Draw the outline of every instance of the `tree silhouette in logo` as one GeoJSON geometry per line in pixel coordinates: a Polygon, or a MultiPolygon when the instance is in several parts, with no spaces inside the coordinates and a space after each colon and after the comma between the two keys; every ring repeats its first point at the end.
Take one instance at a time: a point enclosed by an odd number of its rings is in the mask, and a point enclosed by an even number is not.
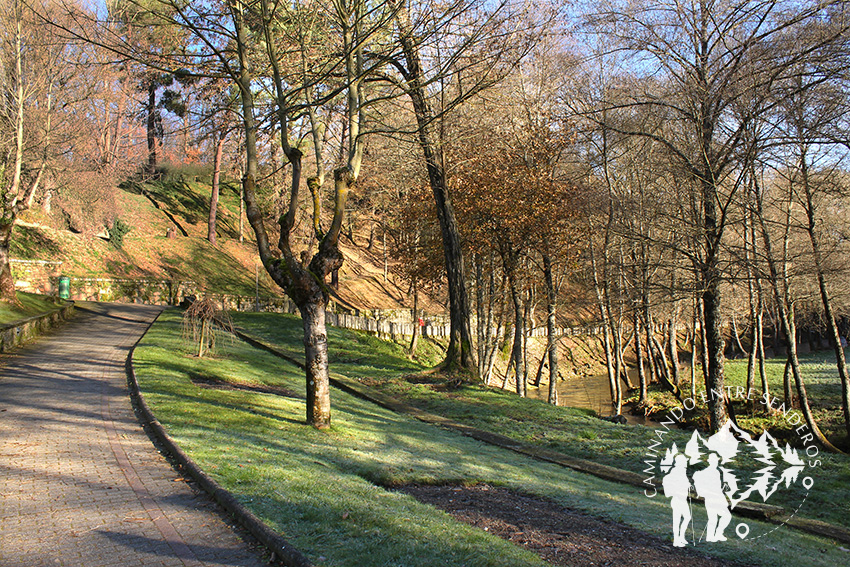
{"type": "MultiPolygon", "coordinates": [[[[681,453],[675,443],[667,449],[660,465],[665,495],[670,498],[673,515],[673,543],[680,548],[687,545],[687,528],[692,519],[691,503],[693,493],[702,498],[706,511],[707,523],[703,538],[709,542],[726,541],[725,530],[731,520],[731,511],[741,502],[757,493],[765,503],[783,483],[787,488],[796,481],[805,466],[797,451],[786,444],[783,449],[766,430],[756,439],[729,420],[718,432],[706,439],[695,431],[681,453]],[[751,473],[742,472],[733,468],[735,462],[753,461],[764,466],[751,473]]],[[[695,544],[698,539],[692,528],[692,540],[695,544]]],[[[746,538],[748,527],[743,534],[738,530],[739,537],[746,538]]]]}

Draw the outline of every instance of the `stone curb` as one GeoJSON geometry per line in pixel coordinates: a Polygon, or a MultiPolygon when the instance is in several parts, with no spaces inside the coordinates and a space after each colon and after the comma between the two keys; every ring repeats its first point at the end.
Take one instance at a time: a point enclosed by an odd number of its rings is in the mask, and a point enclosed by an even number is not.
{"type": "MultiPolygon", "coordinates": [[[[331,384],[351,394],[395,412],[409,415],[421,421],[453,430],[482,442],[501,447],[527,456],[611,481],[646,488],[643,477],[639,474],[522,443],[505,436],[475,428],[417,408],[393,399],[346,376],[334,373],[330,378],[331,384]]],[[[783,508],[762,503],[743,501],[733,511],[741,516],[757,519],[780,525],[786,525],[798,530],[850,544],[850,530],[829,523],[789,515],[783,508]]],[[[266,351],[303,369],[304,363],[289,355],[235,328],[235,335],[255,347],[266,351]]]]}
{"type": "Polygon", "coordinates": [[[8,352],[28,341],[33,339],[59,323],[68,319],[74,311],[74,301],[63,301],[64,305],[45,313],[0,326],[0,352],[8,352]]]}
{"type": "Polygon", "coordinates": [[[278,559],[288,567],[314,567],[310,560],[264,523],[234,497],[232,493],[224,489],[201,469],[173,440],[154,416],[140,391],[132,360],[137,343],[130,349],[125,364],[131,396],[140,414],[140,420],[154,435],[177,463],[182,471],[189,475],[217,502],[237,521],[272,552],[272,559],[278,559]]]}

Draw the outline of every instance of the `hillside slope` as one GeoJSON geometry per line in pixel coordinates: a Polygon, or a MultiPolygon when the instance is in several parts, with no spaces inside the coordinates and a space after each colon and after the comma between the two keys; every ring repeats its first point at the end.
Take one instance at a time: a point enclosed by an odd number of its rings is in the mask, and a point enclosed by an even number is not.
{"type": "MultiPolygon", "coordinates": [[[[254,296],[257,274],[261,295],[283,296],[282,292],[265,273],[261,266],[250,227],[244,220],[240,239],[240,212],[238,187],[232,184],[222,186],[218,215],[217,246],[212,246],[206,238],[210,188],[208,184],[198,181],[199,177],[171,174],[159,181],[143,184],[130,182],[108,189],[111,193],[101,202],[78,202],[74,205],[54,206],[49,213],[37,206],[23,215],[13,233],[12,254],[15,259],[61,262],[61,266],[54,266],[54,276],[62,274],[75,278],[119,278],[193,281],[210,293],[254,296]],[[117,218],[130,227],[120,248],[109,242],[109,228],[117,218]]],[[[346,238],[342,243],[345,263],[339,274],[338,298],[342,304],[361,309],[399,309],[412,306],[405,287],[394,279],[391,272],[385,280],[382,254],[356,245],[346,238]]],[[[442,306],[425,298],[423,306],[431,312],[440,311],[442,306]]],[[[367,241],[354,234],[359,244],[367,241]]]]}

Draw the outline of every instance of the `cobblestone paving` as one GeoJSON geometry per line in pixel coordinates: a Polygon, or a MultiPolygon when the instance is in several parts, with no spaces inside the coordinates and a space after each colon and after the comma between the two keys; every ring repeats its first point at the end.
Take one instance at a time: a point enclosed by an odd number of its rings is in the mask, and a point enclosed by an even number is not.
{"type": "Polygon", "coordinates": [[[260,554],[236,534],[206,495],[195,493],[157,451],[134,416],[128,394],[124,364],[129,350],[160,309],[141,305],[87,304],[70,322],[37,343],[1,360],[0,371],[0,567],[12,567],[261,566],[260,554]]]}

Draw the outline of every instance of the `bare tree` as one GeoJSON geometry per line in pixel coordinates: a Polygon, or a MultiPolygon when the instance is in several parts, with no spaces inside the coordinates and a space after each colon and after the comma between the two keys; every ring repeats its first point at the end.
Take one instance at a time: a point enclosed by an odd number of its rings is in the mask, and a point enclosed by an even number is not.
{"type": "Polygon", "coordinates": [[[613,3],[593,20],[602,29],[618,38],[617,48],[634,55],[633,71],[643,76],[632,84],[632,101],[611,101],[602,108],[645,108],[679,127],[667,129],[619,127],[622,134],[645,137],[663,146],[692,181],[688,184],[695,189],[700,236],[694,260],[703,309],[708,359],[706,376],[711,430],[718,430],[729,417],[729,401],[725,393],[721,284],[723,280],[722,252],[734,197],[741,185],[741,169],[738,157],[744,145],[746,127],[772,104],[773,86],[792,74],[796,64],[816,51],[840,41],[845,33],[840,25],[816,34],[802,34],[803,28],[828,15],[839,3],[732,0],[719,2],[703,0],[690,4],[613,3]],[[793,34],[795,42],[782,41],[793,34]]]}
{"type": "MultiPolygon", "coordinates": [[[[847,110],[846,95],[827,82],[814,89],[803,89],[803,76],[799,76],[791,86],[792,90],[786,100],[784,116],[788,126],[788,134],[794,165],[788,175],[790,188],[797,194],[797,200],[805,214],[804,228],[811,248],[812,260],[830,343],[834,351],[842,392],[842,405],[846,429],[850,437],[850,379],[845,358],[832,297],[827,280],[828,272],[829,250],[824,241],[830,230],[823,226],[823,214],[820,208],[829,202],[828,196],[835,193],[840,184],[835,182],[839,174],[835,165],[829,166],[823,171],[818,171],[818,161],[835,160],[834,153],[827,155],[818,151],[818,147],[831,147],[830,140],[836,138],[833,128],[847,110]]],[[[821,82],[822,77],[806,77],[821,82]]]]}
{"type": "MultiPolygon", "coordinates": [[[[15,287],[10,268],[10,245],[14,224],[20,214],[32,205],[35,194],[43,180],[51,157],[58,153],[61,144],[56,135],[58,125],[67,115],[56,110],[62,84],[69,82],[74,73],[73,60],[82,54],[65,38],[52,35],[53,31],[24,1],[10,0],[0,4],[0,121],[0,182],[2,186],[2,200],[0,206],[0,301],[16,302],[15,287]]],[[[61,102],[68,110],[74,107],[74,96],[67,96],[61,102]]]]}

